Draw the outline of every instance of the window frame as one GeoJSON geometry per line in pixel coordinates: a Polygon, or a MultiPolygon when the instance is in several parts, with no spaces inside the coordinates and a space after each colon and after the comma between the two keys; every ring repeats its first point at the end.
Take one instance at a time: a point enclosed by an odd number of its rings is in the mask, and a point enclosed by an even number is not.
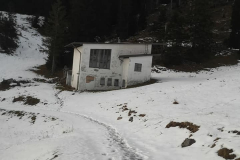
{"type": "Polygon", "coordinates": [[[114,79],[114,85],[115,87],[119,87],[119,79],[114,79]],[[117,81],[117,85],[116,83],[117,81]]]}
{"type": "Polygon", "coordinates": [[[111,63],[111,57],[112,49],[90,49],[90,55],[89,64],[89,68],[108,69],[110,69],[111,63]]]}
{"type": "Polygon", "coordinates": [[[108,78],[107,81],[107,86],[112,86],[112,78],[108,78]]]}
{"type": "Polygon", "coordinates": [[[100,79],[100,84],[101,86],[105,86],[105,78],[103,77],[101,78],[100,79]],[[102,84],[102,82],[103,82],[103,83],[102,84]]]}
{"type": "Polygon", "coordinates": [[[135,63],[134,70],[136,72],[142,72],[142,64],[140,63],[135,63]]]}

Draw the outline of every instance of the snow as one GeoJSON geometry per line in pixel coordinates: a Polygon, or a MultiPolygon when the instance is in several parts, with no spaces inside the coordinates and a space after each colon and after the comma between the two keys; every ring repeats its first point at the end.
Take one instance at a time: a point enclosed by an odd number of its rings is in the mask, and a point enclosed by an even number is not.
{"type": "Polygon", "coordinates": [[[159,69],[159,73],[152,73],[152,77],[159,81],[154,84],[135,88],[104,92],[78,92],[60,91],[56,89],[54,84],[35,82],[31,79],[40,77],[29,70],[35,66],[44,64],[46,55],[40,52],[42,44],[41,37],[36,30],[32,29],[26,19],[27,15],[17,15],[18,29],[24,35],[20,39],[20,46],[12,57],[0,53],[0,80],[11,78],[18,80],[30,80],[34,83],[17,86],[6,91],[0,91],[0,154],[1,160],[48,160],[52,159],[63,160],[68,159],[95,160],[119,160],[123,159],[130,160],[140,159],[145,160],[156,160],[160,159],[169,160],[216,160],[224,159],[217,155],[217,151],[223,147],[233,150],[236,158],[240,158],[240,136],[230,132],[234,130],[240,131],[240,65],[227,66],[194,73],[177,72],[166,69],[159,69]],[[180,127],[165,128],[170,121],[181,122],[188,121],[201,127],[194,133],[180,127]],[[40,99],[40,103],[35,106],[25,105],[21,102],[12,102],[13,98],[21,95],[30,96],[40,99]],[[191,146],[182,149],[181,143],[191,135],[197,141],[191,146]],[[133,118],[133,122],[129,121],[128,111],[123,111],[122,106],[137,112],[133,118]],[[9,111],[22,111],[25,115],[20,117],[15,114],[10,114],[9,111]],[[32,116],[36,115],[36,121],[32,123],[32,116]],[[146,117],[139,117],[139,114],[146,114],[146,117]],[[215,148],[210,147],[216,142],[215,148]],[[175,100],[180,104],[173,104],[175,100]],[[215,138],[221,138],[215,142],[215,138]],[[121,121],[116,119],[122,117],[121,121]]]}

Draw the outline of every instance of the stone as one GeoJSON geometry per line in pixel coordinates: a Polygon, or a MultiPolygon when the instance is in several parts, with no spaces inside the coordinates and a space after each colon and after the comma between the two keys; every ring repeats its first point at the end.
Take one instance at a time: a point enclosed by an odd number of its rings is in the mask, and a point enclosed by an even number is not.
{"type": "Polygon", "coordinates": [[[133,122],[133,117],[130,117],[129,121],[132,122],[133,122]]]}
{"type": "Polygon", "coordinates": [[[194,139],[189,139],[187,137],[181,145],[182,147],[186,147],[190,146],[196,142],[194,139]]]}

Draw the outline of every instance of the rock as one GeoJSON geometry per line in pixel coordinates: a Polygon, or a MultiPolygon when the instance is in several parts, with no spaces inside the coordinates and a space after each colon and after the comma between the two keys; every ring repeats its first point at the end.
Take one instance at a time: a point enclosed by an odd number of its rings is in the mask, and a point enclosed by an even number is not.
{"type": "Polygon", "coordinates": [[[189,139],[187,137],[181,145],[182,147],[186,147],[190,146],[196,142],[194,139],[189,139]]]}
{"type": "Polygon", "coordinates": [[[121,120],[122,118],[123,117],[118,117],[117,120],[121,120]]]}
{"type": "Polygon", "coordinates": [[[133,117],[130,117],[129,121],[132,122],[133,122],[133,117]]]}

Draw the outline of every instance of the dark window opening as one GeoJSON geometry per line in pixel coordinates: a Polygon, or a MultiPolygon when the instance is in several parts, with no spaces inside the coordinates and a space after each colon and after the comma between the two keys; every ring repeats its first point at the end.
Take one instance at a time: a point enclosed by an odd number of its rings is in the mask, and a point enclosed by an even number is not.
{"type": "Polygon", "coordinates": [[[115,79],[114,84],[114,86],[119,86],[119,79],[115,79]]]}
{"type": "Polygon", "coordinates": [[[111,49],[91,49],[90,52],[90,60],[89,67],[92,68],[109,69],[110,69],[111,55],[111,49]]]}
{"type": "Polygon", "coordinates": [[[107,85],[108,86],[112,86],[112,78],[108,78],[107,85]]]}
{"type": "Polygon", "coordinates": [[[142,64],[138,63],[135,63],[135,66],[134,71],[139,72],[141,72],[142,68],[142,64]]]}
{"type": "Polygon", "coordinates": [[[122,87],[125,87],[126,81],[124,79],[122,82],[122,87]]]}
{"type": "Polygon", "coordinates": [[[105,78],[101,78],[100,81],[100,85],[105,85],[105,78]]]}

